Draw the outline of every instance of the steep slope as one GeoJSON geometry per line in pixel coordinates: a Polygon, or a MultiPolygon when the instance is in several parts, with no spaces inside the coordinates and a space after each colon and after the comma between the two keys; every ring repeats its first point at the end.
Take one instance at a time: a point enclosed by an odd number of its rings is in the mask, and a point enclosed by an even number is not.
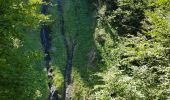
{"type": "Polygon", "coordinates": [[[93,35],[95,24],[95,10],[93,6],[89,1],[79,0],[66,0],[68,1],[56,0],[58,1],[53,0],[52,3],[55,4],[59,4],[56,6],[54,6],[50,8],[51,13],[52,15],[52,19],[54,19],[54,23],[52,27],[52,48],[51,53],[53,56],[52,66],[55,68],[55,79],[56,85],[59,90],[60,97],[62,97],[66,99],[75,98],[83,98],[84,93],[88,91],[88,88],[92,87],[94,83],[93,76],[92,74],[96,71],[98,71],[98,69],[95,64],[96,60],[96,50],[93,35]]]}

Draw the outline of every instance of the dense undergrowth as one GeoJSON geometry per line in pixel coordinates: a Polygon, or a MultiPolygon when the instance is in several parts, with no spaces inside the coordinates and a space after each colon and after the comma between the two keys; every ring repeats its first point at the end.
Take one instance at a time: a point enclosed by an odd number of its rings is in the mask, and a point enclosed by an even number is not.
{"type": "Polygon", "coordinates": [[[92,93],[91,99],[103,100],[118,99],[123,99],[134,100],[138,99],[147,100],[165,100],[169,99],[170,91],[169,93],[170,85],[170,62],[169,48],[170,46],[170,32],[169,15],[169,11],[170,7],[168,6],[170,3],[168,0],[156,0],[156,2],[151,0],[147,1],[143,0],[135,1],[137,0],[129,0],[115,1],[110,0],[106,1],[101,1],[99,5],[98,20],[98,25],[96,29],[96,37],[97,41],[96,44],[101,54],[102,60],[109,69],[103,73],[99,73],[99,76],[103,76],[103,81],[106,83],[102,85],[96,85],[92,93]]]}

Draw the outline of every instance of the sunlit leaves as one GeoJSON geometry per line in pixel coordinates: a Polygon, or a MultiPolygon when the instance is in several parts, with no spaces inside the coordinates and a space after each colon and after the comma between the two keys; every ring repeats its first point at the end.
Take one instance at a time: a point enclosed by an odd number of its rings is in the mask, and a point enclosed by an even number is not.
{"type": "MultiPolygon", "coordinates": [[[[169,89],[170,85],[169,74],[170,70],[169,50],[170,45],[169,39],[170,41],[170,36],[169,9],[169,0],[120,0],[116,1],[119,8],[113,10],[112,13],[106,13],[106,16],[104,16],[104,19],[98,22],[100,27],[97,29],[99,30],[104,27],[105,30],[104,32],[106,40],[104,45],[102,45],[98,42],[97,42],[101,52],[102,60],[109,69],[104,73],[100,74],[100,76],[103,76],[103,81],[106,83],[102,85],[97,85],[94,90],[92,96],[93,99],[102,100],[102,99],[106,100],[115,99],[139,100],[152,99],[156,100],[160,99],[162,100],[166,100],[170,98],[170,93],[169,89]],[[105,31],[110,29],[116,29],[118,32],[118,36],[116,34],[112,34],[115,32],[105,31]],[[115,41],[115,37],[122,37],[115,41]],[[100,24],[104,20],[106,24],[100,24]],[[112,26],[108,28],[108,22],[112,26]],[[119,34],[124,34],[120,36],[119,34]],[[116,46],[112,46],[116,44],[116,46]],[[119,29],[122,31],[117,30],[119,29]]],[[[106,12],[110,12],[110,9],[106,9],[105,13],[106,12]]],[[[115,6],[113,3],[109,5],[115,6]]]]}

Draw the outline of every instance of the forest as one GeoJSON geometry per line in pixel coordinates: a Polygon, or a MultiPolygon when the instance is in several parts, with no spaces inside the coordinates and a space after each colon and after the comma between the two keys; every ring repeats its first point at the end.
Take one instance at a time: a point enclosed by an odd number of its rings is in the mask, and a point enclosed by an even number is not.
{"type": "Polygon", "coordinates": [[[170,0],[0,0],[0,100],[170,100],[170,0]]]}

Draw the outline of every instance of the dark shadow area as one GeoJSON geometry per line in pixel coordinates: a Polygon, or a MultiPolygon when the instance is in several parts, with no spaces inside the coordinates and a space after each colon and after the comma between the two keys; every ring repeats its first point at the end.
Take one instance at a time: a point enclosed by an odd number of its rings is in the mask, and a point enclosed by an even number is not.
{"type": "Polygon", "coordinates": [[[138,32],[142,33],[141,29],[142,27],[142,25],[141,20],[142,22],[145,17],[144,14],[144,10],[146,10],[148,8],[146,2],[141,0],[138,1],[134,0],[130,1],[134,4],[132,6],[129,1],[124,1],[112,0],[108,0],[106,1],[102,1],[102,3],[106,5],[106,11],[104,16],[107,18],[114,15],[115,16],[110,19],[109,20],[109,24],[113,27],[114,27],[116,31],[117,31],[120,36],[126,36],[128,34],[137,35],[138,32]],[[134,6],[137,5],[139,6],[134,6]]]}

